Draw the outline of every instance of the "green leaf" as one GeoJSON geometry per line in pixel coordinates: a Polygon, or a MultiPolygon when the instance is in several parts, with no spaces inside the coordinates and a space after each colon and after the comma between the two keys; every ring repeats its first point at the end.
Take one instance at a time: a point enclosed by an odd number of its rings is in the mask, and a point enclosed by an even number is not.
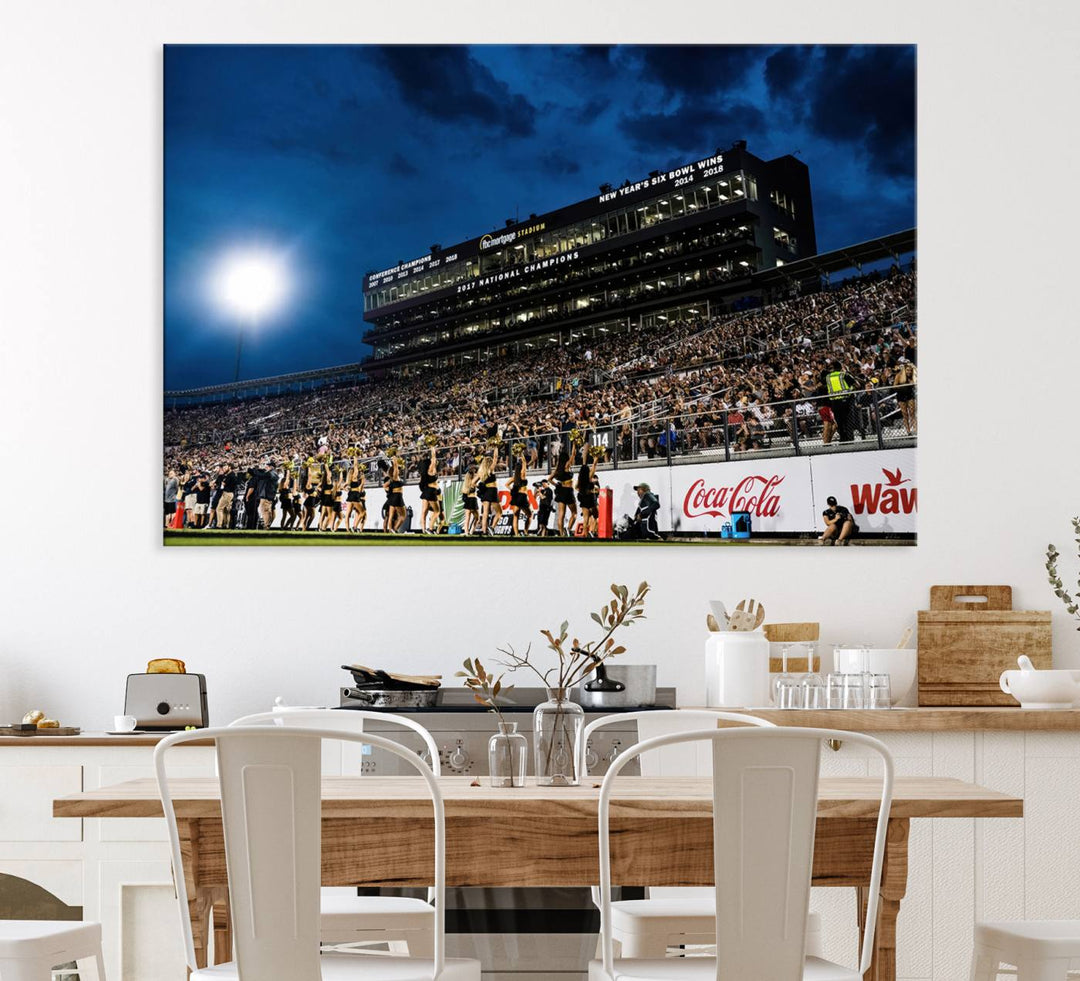
{"type": "Polygon", "coordinates": [[[596,613],[589,614],[593,620],[598,624],[602,625],[602,621],[600,615],[596,613]]]}

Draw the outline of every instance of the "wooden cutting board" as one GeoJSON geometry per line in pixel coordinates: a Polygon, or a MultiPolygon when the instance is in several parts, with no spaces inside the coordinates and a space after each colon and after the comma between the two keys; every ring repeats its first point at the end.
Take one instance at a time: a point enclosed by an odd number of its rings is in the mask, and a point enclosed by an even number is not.
{"type": "Polygon", "coordinates": [[[931,610],[918,612],[918,658],[919,704],[925,706],[1015,706],[1017,701],[1000,690],[999,679],[1003,671],[1016,668],[1017,656],[1027,654],[1037,669],[1052,668],[1051,615],[1049,611],[1012,611],[1011,586],[931,586],[931,610]]]}
{"type": "Polygon", "coordinates": [[[40,737],[45,736],[71,736],[80,734],[81,730],[79,727],[73,727],[65,726],[49,728],[39,728],[32,730],[19,729],[8,726],[0,726],[0,736],[40,737]]]}

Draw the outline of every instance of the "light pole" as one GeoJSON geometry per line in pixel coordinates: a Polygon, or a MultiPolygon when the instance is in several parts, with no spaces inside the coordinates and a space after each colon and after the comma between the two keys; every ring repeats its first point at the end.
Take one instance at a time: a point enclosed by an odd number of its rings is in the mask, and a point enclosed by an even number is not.
{"type": "Polygon", "coordinates": [[[223,307],[238,318],[238,330],[234,376],[234,383],[239,381],[240,368],[245,327],[254,331],[262,317],[273,311],[284,299],[287,292],[289,279],[284,261],[280,255],[262,250],[246,250],[229,254],[222,262],[217,279],[218,298],[223,307]]]}

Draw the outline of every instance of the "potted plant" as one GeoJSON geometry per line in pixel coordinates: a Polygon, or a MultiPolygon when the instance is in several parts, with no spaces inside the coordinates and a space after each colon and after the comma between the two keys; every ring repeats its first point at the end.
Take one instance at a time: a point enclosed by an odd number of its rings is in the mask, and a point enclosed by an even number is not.
{"type": "Polygon", "coordinates": [[[645,617],[644,605],[650,586],[643,581],[632,595],[627,586],[612,584],[610,588],[614,598],[590,616],[602,630],[598,639],[584,643],[576,637],[569,639],[569,622],[563,620],[557,636],[550,629],[540,631],[547,641],[547,648],[557,656],[557,664],[542,672],[531,659],[531,645],[520,655],[511,645],[498,649],[504,659],[498,663],[510,670],[526,669],[532,671],[548,690],[548,700],[534,709],[534,752],[538,785],[573,786],[580,782],[577,748],[584,720],[583,707],[570,699],[570,690],[608,659],[625,652],[626,647],[615,645],[613,634],[645,617]]]}
{"type": "Polygon", "coordinates": [[[463,663],[463,671],[456,672],[456,676],[465,678],[464,685],[471,690],[477,702],[486,706],[497,718],[498,732],[490,737],[488,746],[489,766],[489,778],[492,787],[523,787],[525,783],[528,745],[526,738],[517,732],[518,723],[505,721],[497,701],[498,697],[512,691],[513,685],[502,685],[502,675],[496,678],[486,670],[479,659],[468,658],[463,663]]]}

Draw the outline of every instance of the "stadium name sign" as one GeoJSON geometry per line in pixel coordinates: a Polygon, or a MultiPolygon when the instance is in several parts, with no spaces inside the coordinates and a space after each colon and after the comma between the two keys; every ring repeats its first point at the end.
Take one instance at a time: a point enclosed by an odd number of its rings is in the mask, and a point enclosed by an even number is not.
{"type": "Polygon", "coordinates": [[[480,238],[479,247],[481,251],[509,244],[517,240],[543,231],[546,227],[546,222],[539,222],[521,229],[516,229],[496,235],[487,234],[480,238]]]}
{"type": "Polygon", "coordinates": [[[718,154],[674,169],[664,173],[659,173],[646,179],[600,194],[598,198],[599,203],[607,203],[636,193],[646,189],[666,185],[677,187],[691,184],[699,180],[715,176],[724,172],[724,155],[718,154]]]}
{"type": "Polygon", "coordinates": [[[528,263],[518,268],[495,273],[458,285],[456,292],[460,294],[481,287],[513,279],[558,265],[575,260],[579,257],[579,252],[576,250],[553,257],[528,263]]]}

